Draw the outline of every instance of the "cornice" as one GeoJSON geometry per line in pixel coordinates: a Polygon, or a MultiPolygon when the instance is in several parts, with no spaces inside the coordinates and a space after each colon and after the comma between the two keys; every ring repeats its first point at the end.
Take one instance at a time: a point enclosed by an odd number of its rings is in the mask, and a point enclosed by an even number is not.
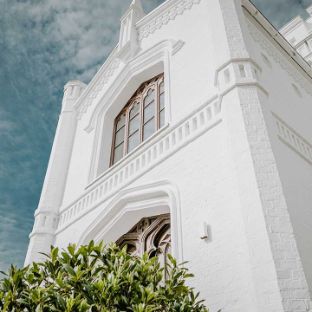
{"type": "Polygon", "coordinates": [[[178,15],[182,15],[186,10],[190,10],[195,4],[199,4],[202,0],[168,0],[165,2],[150,13],[137,23],[138,35],[138,39],[141,40],[148,37],[151,33],[152,34],[163,26],[167,24],[171,21],[175,19],[178,15]]]}
{"type": "Polygon", "coordinates": [[[230,92],[235,88],[240,87],[255,87],[262,91],[268,97],[268,92],[262,84],[261,73],[262,73],[262,69],[253,59],[249,58],[232,58],[226,62],[222,65],[218,67],[215,73],[215,80],[214,78],[215,85],[219,90],[219,97],[222,102],[223,97],[230,92]]]}
{"type": "Polygon", "coordinates": [[[283,142],[290,148],[311,165],[312,165],[312,147],[311,143],[297,132],[283,120],[278,116],[274,113],[272,111],[272,114],[275,120],[278,132],[278,136],[281,141],[283,142]]]}
{"type": "MultiPolygon", "coordinates": [[[[312,95],[312,69],[306,61],[302,57],[262,15],[253,7],[257,11],[252,12],[249,7],[247,11],[251,14],[251,18],[255,18],[258,23],[264,29],[264,33],[259,29],[258,25],[254,23],[250,20],[246,18],[246,23],[250,34],[254,41],[258,43],[265,52],[269,55],[292,77],[294,81],[302,87],[308,94],[312,95]],[[280,46],[281,50],[274,46],[274,42],[280,46]],[[297,71],[293,65],[297,65],[298,70],[297,71]],[[291,60],[294,62],[292,66],[291,60]],[[287,54],[290,59],[287,59],[287,54]]],[[[247,0],[242,0],[245,8],[246,3],[251,3],[247,0]]]]}
{"type": "MultiPolygon", "coordinates": [[[[279,55],[281,54],[282,51],[288,54],[289,58],[293,60],[298,66],[302,70],[302,74],[306,74],[308,78],[312,78],[312,68],[298,52],[278,31],[261,13],[249,0],[241,0],[241,4],[244,9],[250,14],[251,19],[255,20],[258,25],[265,31],[261,33],[259,29],[253,31],[252,35],[257,36],[257,32],[260,37],[264,38],[259,40],[262,42],[265,40],[269,45],[269,48],[279,55]],[[268,41],[270,37],[281,49],[281,52],[277,51],[276,47],[274,47],[272,42],[268,41]]],[[[247,25],[250,26],[251,21],[247,21],[247,25]]],[[[291,66],[290,64],[287,65],[291,66]]]]}

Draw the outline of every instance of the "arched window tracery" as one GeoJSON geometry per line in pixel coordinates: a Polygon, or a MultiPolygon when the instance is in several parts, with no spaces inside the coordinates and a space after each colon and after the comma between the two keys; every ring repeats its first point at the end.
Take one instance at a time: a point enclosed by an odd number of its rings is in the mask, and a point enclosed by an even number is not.
{"type": "Polygon", "coordinates": [[[142,142],[148,138],[159,129],[165,125],[165,104],[164,75],[161,74],[147,81],[140,86],[116,118],[115,121],[113,136],[113,141],[111,157],[111,165],[115,163],[128,153],[138,146],[142,142]]]}
{"type": "Polygon", "coordinates": [[[127,244],[127,249],[129,253],[133,255],[140,256],[145,252],[151,257],[157,256],[161,265],[165,265],[167,259],[167,255],[171,253],[171,242],[170,219],[170,214],[162,215],[151,217],[141,219],[131,230],[118,239],[117,244],[118,246],[123,247],[127,244]]]}

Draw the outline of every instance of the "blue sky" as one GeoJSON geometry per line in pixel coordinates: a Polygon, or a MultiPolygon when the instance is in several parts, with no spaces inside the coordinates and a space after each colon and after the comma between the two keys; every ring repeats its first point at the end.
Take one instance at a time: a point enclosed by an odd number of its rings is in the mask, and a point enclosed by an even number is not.
{"type": "MultiPolygon", "coordinates": [[[[33,213],[37,206],[55,130],[61,103],[63,86],[69,79],[77,79],[88,82],[105,59],[118,40],[119,20],[131,0],[0,0],[0,270],[5,270],[11,262],[21,267],[23,262],[33,221],[33,213]]],[[[254,2],[275,26],[279,27],[298,14],[303,13],[303,9],[312,3],[312,0],[255,0],[254,2]]],[[[149,11],[162,2],[162,0],[142,0],[145,10],[149,11]]]]}

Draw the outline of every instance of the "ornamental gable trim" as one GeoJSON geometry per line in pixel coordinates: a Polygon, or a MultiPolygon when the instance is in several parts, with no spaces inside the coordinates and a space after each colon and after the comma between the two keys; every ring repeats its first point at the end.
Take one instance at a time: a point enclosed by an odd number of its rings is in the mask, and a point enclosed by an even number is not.
{"type": "Polygon", "coordinates": [[[147,37],[152,34],[163,26],[167,24],[171,21],[175,19],[178,15],[182,15],[186,10],[190,10],[194,4],[199,4],[202,0],[177,0],[175,1],[167,1],[153,11],[137,23],[138,33],[139,34],[138,39],[141,40],[147,37]]]}
{"type": "Polygon", "coordinates": [[[122,62],[116,57],[117,51],[117,46],[112,52],[105,62],[93,78],[83,93],[78,100],[75,105],[77,112],[77,118],[80,119],[82,115],[86,112],[89,106],[91,106],[101,90],[105,87],[120,66],[122,62]]]}
{"type": "MultiPolygon", "coordinates": [[[[93,103],[100,93],[120,68],[123,63],[122,56],[119,52],[119,43],[115,48],[96,74],[78,100],[75,105],[77,112],[77,118],[81,119],[82,116],[93,103]]],[[[178,15],[182,15],[185,11],[191,9],[194,4],[198,4],[202,0],[176,0],[174,1],[167,1],[163,4],[144,17],[137,23],[135,28],[138,33],[138,39],[139,41],[153,33],[164,25],[169,23],[169,21],[174,20],[178,15]]]]}

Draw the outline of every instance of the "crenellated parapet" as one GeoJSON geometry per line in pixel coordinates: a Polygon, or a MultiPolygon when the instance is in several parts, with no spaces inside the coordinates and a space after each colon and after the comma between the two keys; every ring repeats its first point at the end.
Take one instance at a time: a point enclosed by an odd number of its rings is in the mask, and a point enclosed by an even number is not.
{"type": "Polygon", "coordinates": [[[267,92],[262,84],[261,77],[262,69],[253,59],[249,58],[234,58],[236,59],[231,59],[216,70],[215,79],[215,84],[219,90],[219,95],[221,98],[236,87],[243,86],[254,86],[261,90],[265,94],[267,95],[267,92]]]}

